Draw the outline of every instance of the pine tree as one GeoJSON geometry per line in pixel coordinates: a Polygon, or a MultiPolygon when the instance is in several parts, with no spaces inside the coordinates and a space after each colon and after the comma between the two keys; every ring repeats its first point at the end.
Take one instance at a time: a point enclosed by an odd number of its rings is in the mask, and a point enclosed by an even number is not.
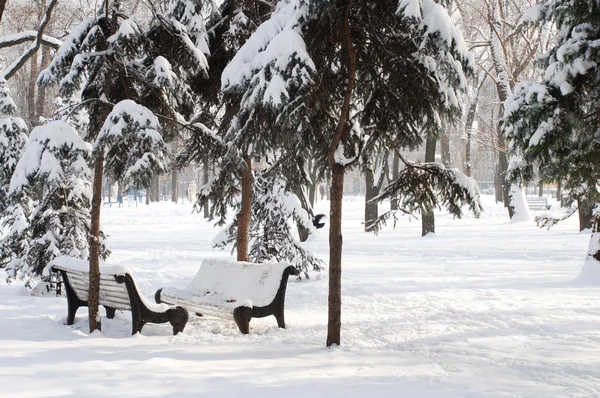
{"type": "MultiPolygon", "coordinates": [[[[240,99],[240,93],[223,93],[220,89],[222,72],[241,46],[262,21],[267,17],[273,7],[266,2],[259,2],[252,0],[225,0],[218,8],[210,7],[211,13],[207,26],[210,39],[209,44],[210,54],[209,61],[209,77],[205,84],[194,89],[199,98],[198,104],[200,109],[196,125],[199,129],[191,134],[177,160],[178,165],[193,163],[206,165],[219,164],[218,175],[200,189],[195,207],[198,211],[210,205],[209,219],[217,219],[218,225],[223,225],[228,212],[241,193],[241,205],[237,209],[237,227],[236,248],[238,261],[249,261],[249,236],[251,225],[251,211],[253,178],[251,157],[238,150],[238,144],[228,133],[230,125],[235,124],[233,118],[234,110],[240,99]]],[[[205,9],[213,2],[206,2],[205,9]]]]}
{"type": "MultiPolygon", "coordinates": [[[[340,344],[342,236],[341,227],[343,179],[345,171],[357,163],[362,153],[376,147],[374,143],[381,142],[393,149],[422,145],[424,134],[437,134],[444,119],[459,112],[458,93],[465,85],[464,69],[472,68],[472,63],[462,37],[450,20],[443,6],[431,0],[336,1],[282,0],[277,5],[270,19],[262,24],[235,56],[223,73],[222,82],[226,92],[243,93],[239,109],[228,134],[228,142],[235,142],[243,155],[255,158],[266,156],[275,151],[282,151],[287,160],[314,157],[321,167],[330,169],[332,183],[330,193],[329,313],[327,345],[340,344]]],[[[435,187],[418,183],[423,174],[443,185],[436,188],[444,195],[462,195],[441,198],[456,215],[460,214],[460,197],[470,200],[473,208],[477,208],[476,198],[455,172],[436,165],[416,168],[402,175],[412,187],[432,192],[435,187]]],[[[398,184],[390,184],[390,188],[402,189],[398,184]]],[[[414,194],[415,199],[426,196],[414,194]]]]}
{"type": "Polygon", "coordinates": [[[85,108],[90,118],[85,138],[94,143],[94,172],[91,220],[89,316],[91,332],[101,327],[98,315],[99,263],[100,253],[100,211],[102,199],[102,182],[104,172],[118,180],[122,178],[128,187],[148,186],[154,172],[165,172],[167,155],[162,133],[166,131],[177,132],[176,128],[162,129],[158,122],[157,114],[170,124],[188,128],[184,118],[192,113],[194,104],[189,86],[193,81],[206,77],[206,58],[202,50],[205,46],[201,19],[195,1],[181,2],[174,0],[166,16],[156,13],[148,30],[144,30],[133,20],[127,18],[120,10],[119,1],[106,1],[96,15],[85,20],[71,31],[48,68],[39,75],[38,84],[45,85],[58,84],[61,98],[79,97],[80,103],[74,106],[85,108]]]}
{"type": "MultiPolygon", "coordinates": [[[[65,255],[87,260],[90,235],[89,213],[91,200],[90,170],[88,165],[91,149],[90,145],[85,143],[71,126],[62,121],[55,121],[42,126],[36,127],[32,132],[27,146],[17,165],[10,184],[10,189],[16,214],[12,229],[5,242],[24,249],[14,254],[7,266],[7,276],[8,282],[17,279],[25,281],[27,286],[43,277],[43,271],[55,257],[65,255]],[[24,204],[33,202],[34,193],[43,192],[42,199],[38,201],[32,211],[27,214],[22,210],[24,204]],[[29,219],[25,228],[18,227],[26,216],[29,219]]],[[[107,251],[102,249],[102,257],[107,256],[107,251]]]]}
{"type": "MultiPolygon", "coordinates": [[[[506,103],[504,130],[511,143],[512,152],[523,156],[524,162],[512,165],[511,178],[515,181],[531,181],[536,171],[542,180],[564,181],[564,187],[570,190],[571,200],[586,205],[591,209],[600,203],[600,190],[597,185],[600,180],[600,142],[597,137],[600,124],[600,86],[598,79],[600,56],[596,43],[600,40],[600,2],[596,0],[551,0],[533,8],[528,13],[532,23],[552,22],[556,24],[558,35],[554,45],[538,62],[544,73],[539,81],[524,82],[518,85],[506,103]]],[[[586,263],[579,278],[586,283],[600,281],[600,259],[598,223],[598,210],[596,210],[593,231],[586,263]]],[[[550,226],[574,213],[575,209],[562,218],[540,217],[536,220],[541,225],[550,226]]]]}
{"type": "MultiPolygon", "coordinates": [[[[323,269],[324,262],[300,245],[292,231],[292,223],[301,224],[305,229],[310,230],[314,228],[307,212],[303,208],[299,199],[296,195],[289,191],[283,178],[274,168],[264,172],[255,172],[253,182],[253,193],[252,212],[249,239],[249,260],[258,263],[274,261],[291,263],[308,279],[310,270],[319,272],[323,269]]],[[[229,245],[237,246],[237,219],[222,230],[213,242],[215,246],[223,248],[229,245]]]]}
{"type": "Polygon", "coordinates": [[[0,220],[3,220],[7,215],[7,210],[10,205],[8,192],[10,180],[27,142],[27,127],[24,121],[20,118],[10,116],[16,112],[15,104],[11,97],[7,82],[2,78],[0,78],[0,220]]]}

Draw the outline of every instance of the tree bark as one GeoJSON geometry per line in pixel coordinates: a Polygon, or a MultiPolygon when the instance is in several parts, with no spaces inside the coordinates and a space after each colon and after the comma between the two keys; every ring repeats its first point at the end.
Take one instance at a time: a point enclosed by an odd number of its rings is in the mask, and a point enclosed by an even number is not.
{"type": "Polygon", "coordinates": [[[328,308],[328,321],[327,344],[328,347],[334,344],[340,345],[341,325],[341,297],[342,251],[343,247],[342,226],[342,208],[344,177],[345,171],[343,165],[335,164],[332,170],[332,179],[329,191],[330,207],[329,255],[329,285],[328,308]]]}
{"type": "Polygon", "coordinates": [[[329,277],[328,318],[328,329],[326,342],[327,348],[334,344],[340,346],[341,324],[341,284],[342,262],[342,229],[341,231],[343,187],[345,167],[337,163],[335,155],[339,147],[346,143],[349,129],[350,110],[353,92],[355,87],[356,71],[356,56],[352,40],[350,28],[350,11],[352,4],[352,0],[348,0],[345,9],[341,24],[343,59],[345,64],[342,69],[346,69],[348,74],[346,91],[341,109],[337,128],[328,150],[328,163],[331,170],[332,185],[329,190],[330,208],[330,234],[329,238],[330,254],[329,277]]]}
{"type": "Polygon", "coordinates": [[[450,168],[451,166],[450,140],[450,138],[447,130],[443,130],[441,134],[441,160],[445,167],[450,168]]]}
{"type": "MultiPolygon", "coordinates": [[[[209,180],[209,169],[207,165],[203,165],[203,184],[208,184],[209,180]]],[[[208,219],[210,215],[210,211],[209,204],[205,203],[203,208],[204,216],[205,219],[208,219]]]]}
{"type": "Polygon", "coordinates": [[[465,127],[466,133],[465,156],[464,169],[467,176],[472,176],[471,163],[471,150],[472,134],[472,130],[478,102],[478,96],[473,99],[473,101],[469,108],[465,127]]]}
{"type": "Polygon", "coordinates": [[[172,202],[177,203],[178,201],[178,170],[174,168],[173,168],[171,172],[171,198],[172,202]]]}
{"type": "MultiPolygon", "coordinates": [[[[37,88],[38,93],[37,97],[36,106],[36,115],[38,119],[45,116],[46,97],[47,91],[47,86],[42,86],[37,88]]],[[[42,48],[41,65],[40,70],[43,70],[48,67],[52,59],[50,52],[50,48],[44,45],[42,48]]]]}
{"type": "Polygon", "coordinates": [[[154,202],[159,202],[161,201],[160,188],[160,177],[161,176],[157,175],[153,177],[153,185],[152,190],[153,188],[153,193],[152,198],[154,202]]]}
{"type": "MultiPolygon", "coordinates": [[[[99,311],[99,295],[100,273],[99,268],[100,256],[100,217],[102,201],[102,196],[104,165],[104,152],[102,148],[98,153],[95,163],[92,199],[89,259],[90,268],[89,275],[88,312],[90,334],[96,330],[101,330],[101,323],[99,311]]],[[[117,19],[118,0],[114,2],[111,22],[106,37],[110,37],[116,31],[117,19]]],[[[110,110],[107,104],[100,109],[98,130],[101,128],[109,114],[110,110]]],[[[111,100],[111,88],[110,83],[107,79],[104,85],[102,94],[108,99],[111,100]]],[[[105,15],[109,15],[110,5],[108,0],[104,3],[105,9],[105,15]]],[[[108,48],[105,41],[104,49],[108,48]]]]}
{"type": "MultiPolygon", "coordinates": [[[[432,208],[430,209],[423,209],[422,218],[422,236],[425,236],[430,233],[435,233],[435,224],[434,209],[432,208]]],[[[435,156],[436,144],[437,140],[434,136],[430,135],[426,139],[425,162],[435,162],[435,156]]]]}
{"type": "Polygon", "coordinates": [[[560,180],[557,183],[557,190],[556,195],[556,199],[560,204],[562,208],[562,184],[560,180]]]}
{"type": "Polygon", "coordinates": [[[538,197],[543,197],[543,188],[544,184],[543,181],[539,181],[538,188],[538,197]]]}
{"type": "Polygon", "coordinates": [[[242,176],[241,187],[241,207],[240,212],[237,217],[237,261],[243,261],[248,262],[249,242],[249,235],[251,216],[251,207],[253,196],[252,188],[253,180],[253,176],[251,166],[251,158],[247,156],[243,158],[245,165],[242,176]]]}
{"type": "MultiPolygon", "coordinates": [[[[99,311],[99,295],[100,273],[99,269],[100,241],[100,214],[102,202],[102,184],[104,164],[104,155],[102,150],[95,161],[92,202],[91,217],[91,238],[89,250],[89,260],[90,264],[89,281],[88,309],[90,334],[96,330],[101,330],[101,323],[99,311]]],[[[105,120],[106,116],[101,119],[105,120]]]]}
{"type": "MultiPolygon", "coordinates": [[[[399,174],[400,160],[399,155],[394,151],[392,166],[392,178],[394,181],[398,178],[399,174]]],[[[391,199],[390,207],[391,205],[391,210],[398,210],[399,204],[398,198],[395,197],[391,199]]]]}
{"type": "Polygon", "coordinates": [[[373,222],[378,216],[378,202],[370,200],[377,196],[378,192],[375,181],[373,172],[367,168],[364,173],[365,173],[366,190],[365,199],[364,222],[364,228],[365,232],[373,232],[374,230],[373,222]]]}
{"type": "Polygon", "coordinates": [[[594,202],[589,201],[586,197],[577,199],[579,219],[579,232],[592,227],[593,223],[593,214],[594,202]]]}
{"type": "Polygon", "coordinates": [[[36,81],[38,74],[38,51],[32,54],[30,62],[30,77],[29,82],[27,103],[28,107],[28,117],[30,125],[34,127],[38,125],[38,121],[36,117],[36,81]]]}

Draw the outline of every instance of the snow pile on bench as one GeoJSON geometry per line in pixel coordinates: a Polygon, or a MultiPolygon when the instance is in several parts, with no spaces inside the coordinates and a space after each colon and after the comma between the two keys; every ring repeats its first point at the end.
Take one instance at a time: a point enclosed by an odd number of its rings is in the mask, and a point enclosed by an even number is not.
{"type": "Polygon", "coordinates": [[[190,284],[185,289],[167,288],[162,289],[162,295],[171,297],[200,305],[212,305],[233,310],[237,307],[244,306],[250,308],[268,306],[274,299],[280,286],[283,272],[291,264],[285,263],[263,263],[259,264],[218,259],[208,259],[203,261],[198,272],[190,284]]]}

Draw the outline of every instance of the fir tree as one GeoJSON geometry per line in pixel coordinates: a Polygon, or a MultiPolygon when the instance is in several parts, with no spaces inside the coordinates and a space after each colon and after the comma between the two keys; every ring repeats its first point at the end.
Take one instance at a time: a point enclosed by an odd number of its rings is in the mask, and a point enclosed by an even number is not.
{"type": "MultiPolygon", "coordinates": [[[[22,249],[14,253],[7,266],[7,276],[8,282],[17,279],[25,281],[27,286],[42,277],[43,271],[56,256],[66,255],[87,260],[90,231],[91,175],[88,163],[92,146],[85,143],[69,125],[62,121],[55,121],[35,128],[32,132],[27,146],[17,165],[10,184],[10,192],[13,198],[15,215],[12,224],[11,232],[6,239],[9,246],[18,247],[22,249]],[[32,211],[23,211],[24,204],[33,202],[33,195],[38,192],[43,192],[42,199],[38,201],[32,211]],[[29,219],[25,227],[24,218],[29,219]]],[[[102,249],[103,258],[109,253],[102,249]]]]}
{"type": "Polygon", "coordinates": [[[174,129],[160,129],[156,113],[170,123],[186,127],[185,118],[194,110],[189,87],[191,80],[206,76],[206,57],[199,47],[204,47],[202,24],[195,2],[173,2],[167,15],[156,14],[149,29],[145,30],[121,12],[117,0],[111,3],[106,0],[96,15],[85,20],[71,31],[48,68],[41,73],[37,83],[43,85],[58,84],[61,97],[72,98],[80,93],[80,103],[73,106],[86,108],[90,120],[84,138],[95,143],[93,193],[91,219],[89,320],[91,332],[101,327],[97,313],[98,301],[100,242],[100,215],[103,176],[105,172],[114,178],[123,178],[128,187],[147,186],[153,172],[165,172],[167,155],[162,135],[162,131],[178,131],[174,129]]]}
{"type": "Polygon", "coordinates": [[[20,118],[10,116],[15,113],[16,107],[14,102],[11,97],[7,82],[2,78],[0,78],[0,222],[7,216],[7,210],[10,205],[8,192],[10,180],[27,142],[27,127],[24,121],[20,118]]]}
{"type": "MultiPolygon", "coordinates": [[[[469,70],[473,64],[460,34],[450,20],[443,6],[431,0],[336,1],[302,0],[282,0],[277,5],[270,19],[262,24],[235,56],[221,76],[225,92],[240,93],[242,97],[239,109],[228,133],[228,142],[235,142],[243,155],[251,157],[268,156],[275,151],[282,151],[284,159],[308,158],[314,156],[318,163],[331,172],[330,209],[329,319],[327,345],[340,344],[342,235],[341,228],[343,179],[345,171],[359,161],[361,153],[369,154],[377,142],[394,149],[419,147],[427,134],[437,134],[444,120],[459,112],[458,94],[465,86],[464,69],[469,70]]],[[[475,210],[479,206],[461,176],[440,166],[429,166],[419,169],[444,187],[436,186],[441,194],[455,195],[460,192],[460,197],[442,197],[441,202],[452,204],[449,209],[460,216],[460,198],[470,200],[475,210]]],[[[416,192],[413,198],[428,196],[436,187],[419,184],[421,173],[414,172],[403,176],[416,192]]]]}
{"type": "MultiPolygon", "coordinates": [[[[551,0],[533,8],[529,13],[533,23],[551,22],[556,24],[558,35],[554,45],[537,63],[545,71],[539,81],[525,82],[518,85],[513,95],[506,102],[504,129],[510,141],[512,152],[523,156],[524,162],[512,164],[511,175],[512,181],[531,181],[536,171],[542,180],[564,181],[564,187],[570,190],[571,200],[579,203],[580,216],[587,207],[590,211],[600,203],[600,191],[597,184],[600,179],[600,143],[597,130],[600,126],[600,85],[598,81],[600,58],[597,43],[600,38],[600,3],[596,0],[551,0]]],[[[588,258],[580,277],[581,281],[597,283],[600,279],[600,260],[598,222],[599,213],[596,213],[588,258]]],[[[576,212],[573,210],[563,218],[538,217],[538,224],[550,226],[576,212]]],[[[592,226],[592,216],[590,213],[586,218],[583,228],[592,226]]]]}
{"type": "MultiPolygon", "coordinates": [[[[312,231],[314,228],[307,212],[303,208],[299,198],[287,189],[285,181],[274,169],[264,172],[255,172],[253,182],[253,193],[252,212],[249,239],[249,260],[258,263],[274,261],[290,263],[308,278],[308,270],[321,271],[324,265],[323,261],[305,249],[294,235],[292,228],[292,223],[299,223],[306,229],[312,231]]],[[[232,244],[234,249],[237,244],[237,220],[225,228],[213,241],[216,247],[223,248],[232,244]]]]}

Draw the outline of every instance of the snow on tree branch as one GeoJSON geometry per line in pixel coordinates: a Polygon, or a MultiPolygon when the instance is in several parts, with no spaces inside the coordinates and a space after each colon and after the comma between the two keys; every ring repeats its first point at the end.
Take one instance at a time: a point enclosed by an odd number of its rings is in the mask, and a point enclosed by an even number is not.
{"type": "Polygon", "coordinates": [[[227,67],[223,71],[221,81],[223,90],[239,90],[249,85],[243,100],[242,106],[257,103],[268,105],[279,106],[290,97],[289,93],[291,84],[302,86],[308,85],[312,81],[310,76],[315,71],[315,66],[308,53],[301,35],[302,26],[309,18],[308,6],[306,2],[299,0],[286,0],[279,3],[271,18],[260,25],[256,31],[240,49],[227,67]],[[290,74],[295,79],[290,79],[290,74]]]}
{"type": "Polygon", "coordinates": [[[44,17],[42,20],[33,44],[24,54],[5,70],[0,76],[6,79],[10,79],[27,61],[32,55],[36,53],[42,43],[42,39],[44,31],[50,21],[51,16],[54,8],[58,1],[59,0],[51,0],[47,7],[44,17]]]}
{"type": "Polygon", "coordinates": [[[57,84],[69,71],[76,55],[81,52],[81,48],[92,33],[98,29],[92,29],[105,18],[103,15],[98,15],[86,19],[74,28],[65,39],[48,67],[41,72],[38,78],[37,85],[48,85],[57,84]]]}
{"type": "MultiPolygon", "coordinates": [[[[456,217],[462,217],[462,206],[467,204],[472,212],[478,217],[482,211],[479,187],[474,179],[467,176],[455,168],[449,169],[440,163],[426,163],[418,164],[405,162],[405,167],[399,174],[397,179],[388,184],[378,196],[372,200],[380,201],[397,197],[401,213],[412,216],[416,213],[422,213],[443,206],[456,217]]],[[[396,211],[390,211],[378,217],[373,223],[374,231],[378,230],[385,225],[388,219],[396,217],[396,211]]]]}
{"type": "Polygon", "coordinates": [[[106,150],[106,173],[117,181],[123,181],[125,187],[133,187],[148,186],[155,172],[166,172],[168,163],[168,156],[167,149],[160,132],[161,128],[158,118],[147,108],[138,104],[131,100],[123,100],[115,105],[106,120],[94,144],[94,152],[106,150]]]}
{"type": "MultiPolygon", "coordinates": [[[[32,41],[36,39],[38,32],[36,31],[27,31],[19,33],[4,36],[0,41],[0,49],[10,47],[32,41]]],[[[58,50],[62,44],[62,41],[49,35],[43,34],[40,39],[42,44],[58,50]]]]}

